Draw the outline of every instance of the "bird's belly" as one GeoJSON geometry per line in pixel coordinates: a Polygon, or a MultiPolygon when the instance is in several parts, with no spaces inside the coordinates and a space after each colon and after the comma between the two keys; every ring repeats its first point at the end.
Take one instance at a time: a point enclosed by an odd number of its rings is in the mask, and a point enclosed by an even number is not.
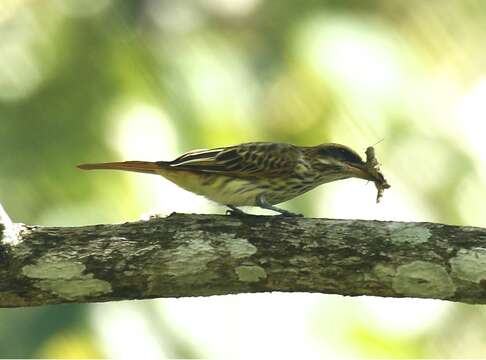
{"type": "Polygon", "coordinates": [[[265,192],[265,188],[260,186],[254,181],[229,177],[223,175],[194,173],[187,171],[182,171],[161,171],[161,175],[174,183],[184,189],[207,198],[218,203],[226,205],[243,206],[252,206],[256,205],[256,200],[257,196],[265,192]]]}
{"type": "Polygon", "coordinates": [[[319,182],[296,179],[290,179],[274,178],[264,179],[260,178],[248,179],[235,178],[217,174],[196,173],[188,171],[176,170],[178,171],[161,169],[160,175],[161,175],[184,189],[207,198],[211,200],[224,205],[245,206],[256,206],[258,196],[263,194],[267,202],[273,205],[287,201],[304,193],[319,185],[319,182]]]}
{"type": "Polygon", "coordinates": [[[209,199],[222,204],[238,206],[255,206],[257,197],[261,194],[265,192],[265,188],[262,188],[259,184],[249,180],[225,177],[219,178],[215,181],[217,191],[213,191],[202,194],[209,199]]]}
{"type": "Polygon", "coordinates": [[[288,182],[278,186],[270,187],[270,189],[265,192],[265,198],[267,202],[273,205],[281,203],[292,199],[316,187],[318,184],[308,184],[304,182],[288,182]]]}

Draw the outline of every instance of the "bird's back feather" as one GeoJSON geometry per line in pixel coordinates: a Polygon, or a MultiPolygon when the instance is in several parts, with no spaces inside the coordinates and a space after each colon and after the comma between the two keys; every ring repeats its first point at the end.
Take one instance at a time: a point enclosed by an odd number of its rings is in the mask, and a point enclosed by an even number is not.
{"type": "Polygon", "coordinates": [[[301,154],[296,147],[290,144],[276,143],[254,142],[227,147],[205,150],[198,150],[189,152],[168,163],[171,168],[192,171],[207,173],[212,173],[239,178],[251,178],[266,177],[292,171],[296,165],[301,154]]]}

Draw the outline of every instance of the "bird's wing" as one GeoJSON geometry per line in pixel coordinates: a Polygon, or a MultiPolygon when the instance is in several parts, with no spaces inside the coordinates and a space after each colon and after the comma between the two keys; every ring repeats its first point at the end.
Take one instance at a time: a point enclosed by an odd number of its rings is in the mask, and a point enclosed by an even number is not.
{"type": "Polygon", "coordinates": [[[166,164],[171,167],[183,170],[197,171],[207,173],[212,173],[244,178],[277,175],[293,169],[297,163],[300,156],[299,150],[294,145],[279,143],[265,143],[249,143],[228,147],[219,148],[207,150],[197,150],[189,152],[166,164]]]}

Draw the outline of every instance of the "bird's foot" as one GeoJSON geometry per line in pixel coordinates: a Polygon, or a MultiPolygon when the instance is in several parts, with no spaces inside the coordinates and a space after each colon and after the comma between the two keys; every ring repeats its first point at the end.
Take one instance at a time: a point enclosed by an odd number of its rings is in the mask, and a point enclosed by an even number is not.
{"type": "Polygon", "coordinates": [[[249,216],[252,214],[249,214],[236,207],[231,205],[228,205],[226,206],[230,208],[227,210],[226,211],[225,215],[236,216],[249,216]]]}
{"type": "Polygon", "coordinates": [[[258,206],[264,209],[271,210],[279,213],[281,215],[279,216],[288,217],[303,217],[303,214],[294,213],[284,209],[274,206],[267,202],[267,201],[263,195],[259,195],[256,200],[258,206]]]}
{"type": "Polygon", "coordinates": [[[282,209],[278,209],[280,210],[274,210],[280,213],[278,216],[287,217],[304,217],[304,215],[299,213],[295,213],[282,209]]]}

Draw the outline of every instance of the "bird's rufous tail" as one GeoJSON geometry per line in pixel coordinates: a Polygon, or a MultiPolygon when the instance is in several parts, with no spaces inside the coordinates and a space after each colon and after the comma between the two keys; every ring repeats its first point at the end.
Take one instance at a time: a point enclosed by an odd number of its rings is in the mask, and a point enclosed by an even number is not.
{"type": "Polygon", "coordinates": [[[126,161],[124,162],[95,163],[87,164],[83,164],[76,166],[79,168],[85,170],[105,169],[116,170],[122,170],[126,171],[146,173],[153,174],[157,174],[157,171],[161,169],[161,166],[157,162],[137,161],[126,161]]]}

